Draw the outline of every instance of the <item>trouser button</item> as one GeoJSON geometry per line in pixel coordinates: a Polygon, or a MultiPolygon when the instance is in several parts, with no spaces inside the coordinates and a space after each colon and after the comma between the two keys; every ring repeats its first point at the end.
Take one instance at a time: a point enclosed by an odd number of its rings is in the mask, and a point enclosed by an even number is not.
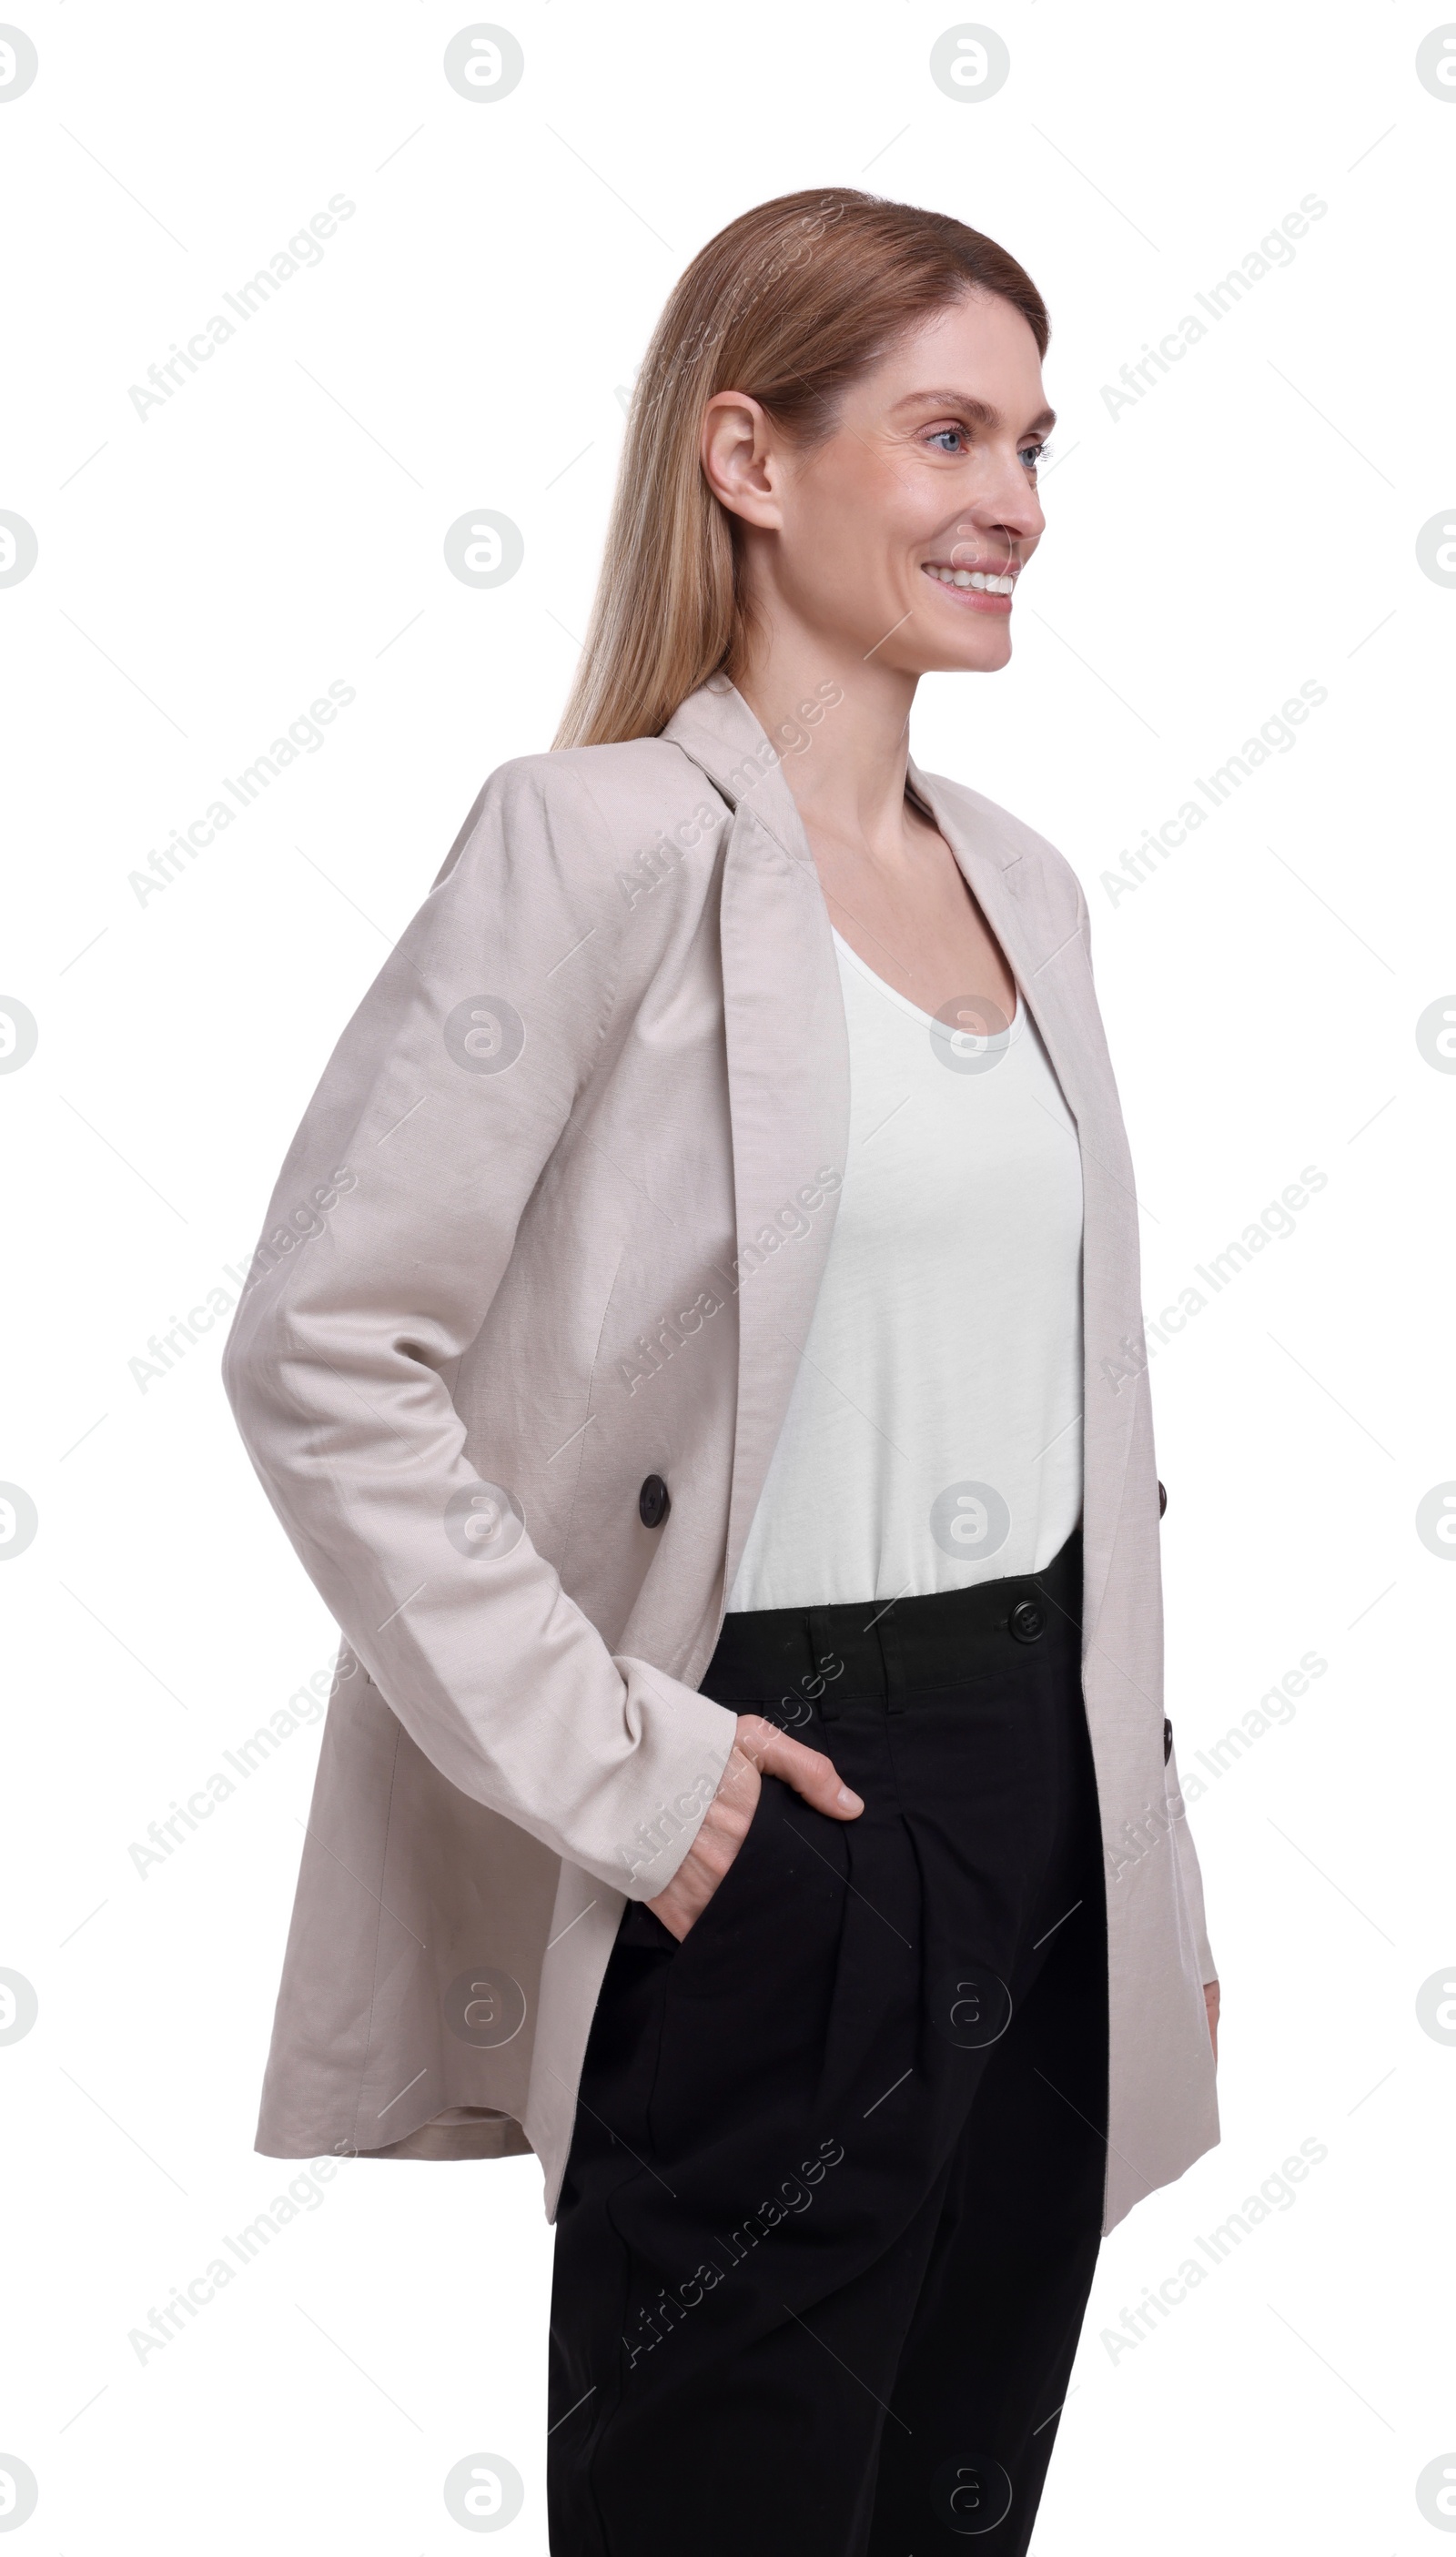
{"type": "Polygon", "coordinates": [[[1013,1637],[1023,1643],[1031,1643],[1040,1639],[1045,1629],[1046,1619],[1045,1610],[1039,1602],[1024,1598],[1012,1608],[1008,1619],[1009,1629],[1013,1637]]]}

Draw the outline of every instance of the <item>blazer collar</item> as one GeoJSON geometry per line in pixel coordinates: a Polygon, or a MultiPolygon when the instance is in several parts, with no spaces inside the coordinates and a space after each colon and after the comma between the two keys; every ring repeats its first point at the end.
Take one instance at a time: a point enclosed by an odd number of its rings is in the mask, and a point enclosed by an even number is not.
{"type": "Polygon", "coordinates": [[[725,675],[714,676],[685,701],[661,734],[666,740],[680,746],[713,780],[735,813],[744,809],[791,859],[813,868],[813,857],[793,795],[781,771],[784,748],[772,741],[740,693],[725,675]]]}

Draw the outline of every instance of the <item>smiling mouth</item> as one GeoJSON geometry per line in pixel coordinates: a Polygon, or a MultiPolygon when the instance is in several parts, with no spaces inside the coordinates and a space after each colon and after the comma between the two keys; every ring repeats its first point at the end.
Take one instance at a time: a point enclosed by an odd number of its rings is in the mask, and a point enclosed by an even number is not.
{"type": "Polygon", "coordinates": [[[1018,572],[999,574],[966,570],[938,562],[922,563],[923,574],[958,596],[968,593],[1009,599],[1013,594],[1018,572]]]}

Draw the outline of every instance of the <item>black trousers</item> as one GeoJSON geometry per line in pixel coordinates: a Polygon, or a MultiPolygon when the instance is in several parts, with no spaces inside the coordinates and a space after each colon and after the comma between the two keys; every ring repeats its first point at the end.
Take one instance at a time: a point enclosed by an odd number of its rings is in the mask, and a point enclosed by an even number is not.
{"type": "Polygon", "coordinates": [[[985,2537],[993,2557],[1026,2550],[1100,2243],[1106,2125],[1106,1917],[1095,1787],[1080,1684],[1080,1538],[1041,1574],[898,1602],[729,1616],[702,1687],[727,1705],[762,1711],[832,1758],[866,1810],[848,1824],[815,1813],[782,1782],[767,1777],[742,1850],[681,1946],[640,1902],[624,1912],[594,2021],[558,2220],[551,2333],[550,2540],[555,2557],[922,2557],[960,2537],[985,2537]]]}

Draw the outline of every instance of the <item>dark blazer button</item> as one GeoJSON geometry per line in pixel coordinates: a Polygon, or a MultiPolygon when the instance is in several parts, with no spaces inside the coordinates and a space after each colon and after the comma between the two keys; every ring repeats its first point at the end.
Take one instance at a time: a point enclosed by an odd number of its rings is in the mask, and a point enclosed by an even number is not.
{"type": "Polygon", "coordinates": [[[1016,1640],[1028,1644],[1039,1640],[1044,1632],[1046,1619],[1043,1607],[1036,1601],[1023,1599],[1012,1608],[1008,1620],[1009,1630],[1016,1640]]]}
{"type": "Polygon", "coordinates": [[[1164,1765],[1168,1763],[1171,1754],[1173,1734],[1172,1725],[1170,1719],[1164,1718],[1163,1727],[1163,1751],[1164,1765]]]}
{"type": "Polygon", "coordinates": [[[1160,1480],[1157,1485],[1159,1506],[1159,1519],[1164,1515],[1167,1505],[1167,1494],[1164,1486],[1160,1480]]]}
{"type": "Polygon", "coordinates": [[[638,1497],[639,1518],[647,1529],[656,1529],[665,1521],[671,1506],[670,1496],[666,1483],[660,1475],[654,1473],[648,1475],[643,1482],[638,1497]]]}

